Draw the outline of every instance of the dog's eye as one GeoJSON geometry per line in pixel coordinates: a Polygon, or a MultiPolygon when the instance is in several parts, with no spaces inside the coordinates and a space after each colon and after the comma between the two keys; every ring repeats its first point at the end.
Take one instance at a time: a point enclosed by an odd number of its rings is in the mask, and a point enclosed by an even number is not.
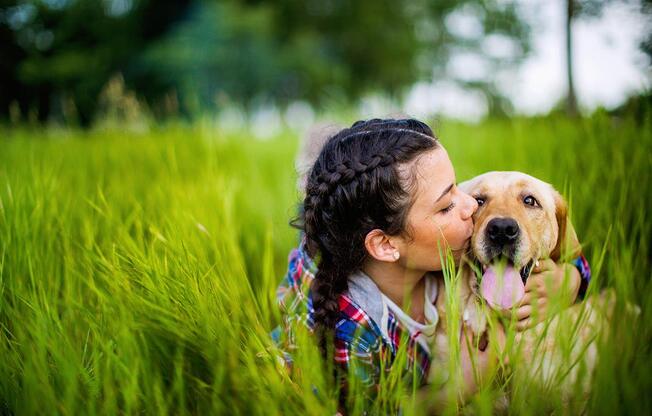
{"type": "Polygon", "coordinates": [[[478,206],[482,206],[485,202],[485,199],[481,197],[475,197],[476,202],[477,200],[478,206]]]}
{"type": "Polygon", "coordinates": [[[527,205],[535,207],[541,206],[540,205],[536,199],[533,196],[529,195],[523,199],[523,202],[527,205]]]}

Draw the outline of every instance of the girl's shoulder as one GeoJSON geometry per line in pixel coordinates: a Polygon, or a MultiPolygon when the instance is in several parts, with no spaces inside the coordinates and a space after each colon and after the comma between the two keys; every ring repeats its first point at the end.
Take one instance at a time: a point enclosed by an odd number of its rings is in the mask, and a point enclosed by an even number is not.
{"type": "MultiPolygon", "coordinates": [[[[317,271],[317,267],[314,261],[301,245],[291,251],[288,258],[288,269],[286,274],[277,289],[277,302],[283,314],[287,316],[301,317],[307,326],[312,330],[314,326],[314,310],[312,306],[311,286],[317,271]]],[[[340,313],[338,322],[335,329],[335,340],[341,343],[348,343],[357,345],[363,349],[378,349],[382,340],[382,333],[377,323],[370,317],[368,313],[353,297],[346,294],[341,294],[338,299],[340,313]]]]}
{"type": "Polygon", "coordinates": [[[277,302],[280,308],[283,313],[308,313],[312,308],[312,304],[310,296],[310,287],[317,271],[315,263],[306,252],[302,244],[299,247],[292,250],[288,257],[288,269],[286,274],[279,285],[276,292],[277,302]]]}
{"type": "Polygon", "coordinates": [[[340,313],[340,319],[336,325],[335,336],[336,340],[355,346],[364,351],[378,351],[381,347],[383,341],[381,329],[375,321],[369,317],[366,311],[357,304],[346,294],[341,294],[338,300],[340,313]]]}

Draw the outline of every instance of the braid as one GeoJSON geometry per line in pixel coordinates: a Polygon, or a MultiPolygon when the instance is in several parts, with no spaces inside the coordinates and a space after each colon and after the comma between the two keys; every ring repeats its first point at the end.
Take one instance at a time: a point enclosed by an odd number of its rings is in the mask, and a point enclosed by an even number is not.
{"type": "Polygon", "coordinates": [[[329,331],[335,328],[339,313],[339,305],[338,300],[340,295],[348,289],[348,275],[331,260],[325,260],[322,259],[312,284],[311,289],[312,299],[314,310],[314,322],[319,323],[316,327],[317,333],[319,337],[319,343],[323,353],[327,352],[327,342],[329,331]]]}
{"type": "Polygon", "coordinates": [[[294,221],[305,232],[307,253],[315,259],[319,255],[318,269],[311,287],[315,327],[325,354],[327,337],[335,328],[340,313],[338,302],[339,296],[348,290],[348,278],[351,273],[361,269],[367,255],[363,240],[372,229],[380,229],[389,235],[397,235],[405,230],[405,224],[410,198],[405,181],[399,174],[398,166],[413,160],[421,153],[436,148],[437,141],[429,127],[418,120],[373,120],[355,122],[352,127],[341,131],[328,140],[312,168],[307,183],[301,222],[294,221]]]}
{"type": "Polygon", "coordinates": [[[369,172],[379,167],[386,167],[391,165],[395,162],[395,158],[390,154],[376,154],[371,156],[368,160],[363,161],[347,160],[342,162],[335,167],[334,171],[322,173],[318,178],[317,192],[321,195],[327,195],[333,192],[333,190],[339,186],[346,185],[361,175],[369,172]]]}
{"type": "MultiPolygon", "coordinates": [[[[387,153],[371,155],[368,159],[360,161],[352,160],[345,160],[335,166],[334,170],[323,172],[318,178],[318,192],[322,195],[326,195],[332,192],[336,187],[345,185],[361,175],[369,172],[379,167],[388,167],[396,162],[395,154],[404,154],[412,150],[416,150],[417,146],[413,143],[408,142],[392,149],[387,153]]],[[[410,130],[402,129],[390,129],[391,132],[408,132],[426,137],[429,141],[434,139],[422,133],[410,130]]],[[[348,135],[343,140],[351,137],[353,135],[348,135]]],[[[361,132],[367,134],[370,132],[361,132]]]]}

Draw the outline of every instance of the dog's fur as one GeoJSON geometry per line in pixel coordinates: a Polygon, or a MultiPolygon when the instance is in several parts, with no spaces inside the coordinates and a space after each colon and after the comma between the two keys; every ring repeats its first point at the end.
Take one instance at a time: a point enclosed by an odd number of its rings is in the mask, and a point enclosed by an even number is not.
{"type": "MultiPolygon", "coordinates": [[[[479,293],[479,277],[473,270],[475,266],[485,267],[500,256],[508,259],[524,278],[528,277],[533,264],[540,259],[550,258],[556,262],[567,261],[579,255],[581,248],[574,230],[568,219],[567,205],[559,193],[549,184],[520,172],[488,172],[459,185],[462,190],[484,202],[474,215],[474,231],[471,243],[472,258],[462,262],[461,278],[459,284],[460,315],[466,325],[478,339],[486,338],[486,332],[490,326],[488,320],[497,318],[497,314],[492,314],[479,293]],[[492,248],[487,236],[487,225],[493,218],[510,218],[516,221],[520,230],[518,239],[509,250],[492,248]],[[527,197],[533,197],[536,201],[535,206],[524,202],[527,197]]],[[[584,392],[588,393],[590,377],[597,360],[597,337],[607,325],[614,301],[613,296],[601,296],[563,310],[531,329],[516,334],[516,349],[522,358],[518,360],[504,360],[518,363],[519,368],[506,368],[514,374],[540,383],[542,387],[558,387],[569,396],[580,376],[589,374],[581,379],[584,392]]],[[[437,302],[441,323],[438,329],[434,348],[435,360],[448,360],[448,340],[445,296],[439,296],[437,302]]],[[[440,278],[439,294],[447,293],[440,278]]],[[[506,353],[507,358],[511,355],[511,351],[506,353]]]]}

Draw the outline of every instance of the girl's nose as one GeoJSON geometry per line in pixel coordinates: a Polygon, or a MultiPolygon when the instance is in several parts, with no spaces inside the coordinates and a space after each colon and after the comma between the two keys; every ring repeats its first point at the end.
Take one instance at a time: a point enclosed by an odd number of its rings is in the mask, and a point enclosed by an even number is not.
{"type": "Polygon", "coordinates": [[[467,194],[463,192],[461,192],[463,196],[464,200],[465,203],[464,208],[462,211],[463,219],[467,219],[471,217],[475,213],[478,208],[478,204],[475,198],[474,198],[467,194]]]}

